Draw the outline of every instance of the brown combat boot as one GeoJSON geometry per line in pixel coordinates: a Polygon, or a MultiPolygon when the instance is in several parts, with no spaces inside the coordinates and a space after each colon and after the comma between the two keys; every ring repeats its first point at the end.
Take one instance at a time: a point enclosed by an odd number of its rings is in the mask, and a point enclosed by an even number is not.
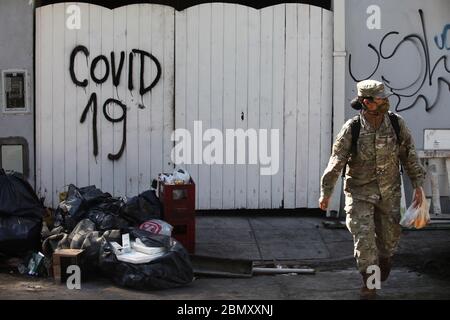
{"type": "Polygon", "coordinates": [[[369,275],[365,273],[361,273],[363,282],[363,286],[361,287],[360,294],[360,299],[363,300],[375,300],[376,298],[376,289],[369,289],[367,286],[367,280],[370,275],[369,275]]]}
{"type": "Polygon", "coordinates": [[[380,257],[379,260],[379,264],[381,275],[380,274],[380,279],[382,282],[387,280],[388,277],[390,273],[391,267],[391,259],[388,257],[383,257],[385,258],[380,257]]]}

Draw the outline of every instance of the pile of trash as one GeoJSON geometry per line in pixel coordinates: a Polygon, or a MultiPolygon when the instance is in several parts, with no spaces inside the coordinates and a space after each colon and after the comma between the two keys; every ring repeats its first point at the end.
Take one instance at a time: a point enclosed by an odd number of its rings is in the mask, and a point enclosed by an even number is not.
{"type": "Polygon", "coordinates": [[[193,279],[193,271],[189,255],[183,246],[171,236],[173,227],[162,219],[162,206],[155,191],[156,180],[151,189],[131,198],[114,197],[93,186],[79,188],[74,185],[69,185],[56,210],[45,209],[29,184],[24,180],[13,174],[6,174],[2,171],[0,175],[0,254],[8,256],[23,256],[25,261],[18,268],[22,274],[50,276],[52,265],[51,261],[54,251],[62,249],[83,249],[83,272],[92,273],[100,273],[109,277],[117,284],[137,289],[163,289],[189,284],[193,279]]]}
{"type": "Polygon", "coordinates": [[[30,184],[18,173],[6,174],[4,170],[0,168],[0,253],[8,255],[23,254],[30,250],[37,250],[40,246],[40,236],[42,228],[42,222],[45,211],[44,207],[36,195],[30,184]]]}

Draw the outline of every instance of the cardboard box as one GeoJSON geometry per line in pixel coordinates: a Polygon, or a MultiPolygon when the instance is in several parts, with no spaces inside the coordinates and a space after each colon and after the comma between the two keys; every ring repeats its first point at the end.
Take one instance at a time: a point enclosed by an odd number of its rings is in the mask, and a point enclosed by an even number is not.
{"type": "Polygon", "coordinates": [[[66,281],[69,275],[67,273],[67,268],[71,265],[75,265],[79,266],[82,271],[82,255],[84,250],[78,249],[60,249],[55,251],[53,254],[53,276],[56,283],[62,283],[66,281]]]}

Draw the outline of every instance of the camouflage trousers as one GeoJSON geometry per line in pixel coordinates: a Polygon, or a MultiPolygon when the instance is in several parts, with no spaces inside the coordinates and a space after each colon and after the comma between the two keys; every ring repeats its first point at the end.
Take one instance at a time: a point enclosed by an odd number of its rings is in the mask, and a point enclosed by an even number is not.
{"type": "Polygon", "coordinates": [[[352,233],[354,242],[354,253],[359,271],[365,273],[368,267],[372,265],[378,265],[378,261],[379,257],[391,257],[396,249],[401,236],[401,227],[399,223],[401,218],[400,211],[400,197],[375,201],[369,201],[355,198],[347,193],[345,202],[346,220],[347,229],[352,233]]]}

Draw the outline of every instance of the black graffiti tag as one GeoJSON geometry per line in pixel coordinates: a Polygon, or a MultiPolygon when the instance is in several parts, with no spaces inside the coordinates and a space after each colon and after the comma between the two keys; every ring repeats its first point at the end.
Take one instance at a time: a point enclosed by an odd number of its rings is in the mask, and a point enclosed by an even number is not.
{"type": "MultiPolygon", "coordinates": [[[[425,67],[425,72],[416,79],[410,85],[403,87],[394,87],[390,79],[383,75],[381,77],[385,84],[393,93],[397,100],[395,109],[398,113],[413,108],[421,99],[424,103],[426,112],[430,112],[438,102],[442,85],[446,85],[450,92],[450,80],[442,76],[438,77],[436,83],[438,87],[436,97],[431,104],[425,95],[419,93],[426,84],[432,88],[433,84],[434,75],[438,67],[443,67],[443,70],[450,74],[450,69],[448,63],[447,56],[442,54],[432,66],[430,54],[430,49],[427,36],[423,12],[420,8],[418,11],[421,23],[422,30],[422,34],[410,34],[406,36],[397,43],[390,54],[383,52],[385,41],[389,38],[400,34],[396,31],[387,32],[382,38],[377,48],[369,42],[368,47],[375,53],[376,61],[375,66],[371,74],[365,77],[356,77],[352,69],[352,54],[349,55],[349,71],[350,75],[355,82],[371,78],[376,73],[379,68],[381,61],[391,59],[397,52],[400,47],[406,43],[411,43],[415,45],[422,58],[423,56],[422,69],[425,67]],[[402,98],[409,98],[416,97],[412,104],[405,106],[401,106],[402,98]],[[406,93],[412,88],[417,85],[417,89],[410,93],[406,93]]],[[[444,34],[447,30],[445,27],[442,36],[442,48],[445,44],[444,38],[444,34]]],[[[439,49],[443,49],[437,44],[439,49]]]]}
{"type": "MultiPolygon", "coordinates": [[[[150,53],[143,50],[134,49],[129,53],[128,66],[128,91],[134,91],[133,75],[134,55],[140,55],[140,70],[139,93],[142,96],[149,92],[159,81],[162,73],[161,66],[158,60],[150,53]],[[156,65],[157,73],[153,81],[146,87],[144,78],[145,72],[145,58],[147,57],[156,65]]],[[[111,74],[113,86],[117,88],[120,84],[121,76],[125,59],[125,52],[121,50],[118,67],[116,67],[116,59],[114,51],[110,53],[110,62],[105,55],[100,55],[94,58],[90,66],[90,77],[94,83],[99,84],[105,83],[111,74]],[[100,64],[105,65],[104,73],[99,77],[96,72],[100,64]]],[[[126,145],[126,130],[127,108],[125,104],[116,99],[111,98],[106,100],[103,106],[103,113],[105,118],[109,121],[113,123],[123,122],[123,137],[121,147],[117,154],[108,154],[108,159],[113,160],[119,160],[123,153],[126,145]],[[107,111],[109,104],[115,104],[120,107],[123,113],[121,117],[117,118],[112,118],[107,111]]],[[[83,111],[79,122],[83,124],[86,120],[88,111],[92,108],[93,115],[92,119],[93,137],[93,152],[94,156],[98,156],[97,108],[98,109],[97,93],[92,93],[83,111]]],[[[79,45],[74,48],[70,56],[70,76],[75,85],[85,88],[90,84],[88,79],[79,80],[75,72],[75,60],[78,54],[84,54],[88,65],[89,50],[85,46],[79,45]]]]}

